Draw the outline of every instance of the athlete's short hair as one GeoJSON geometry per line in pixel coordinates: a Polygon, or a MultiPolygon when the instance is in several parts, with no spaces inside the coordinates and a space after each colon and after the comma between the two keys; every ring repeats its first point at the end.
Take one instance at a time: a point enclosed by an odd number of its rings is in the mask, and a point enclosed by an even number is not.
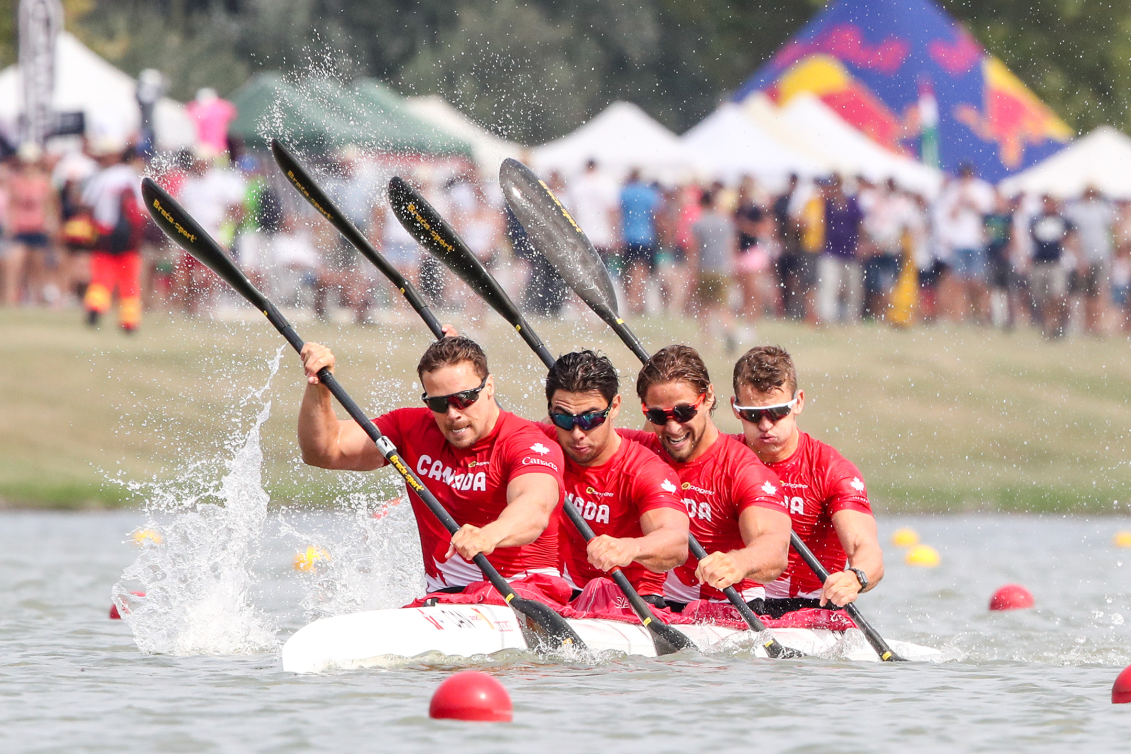
{"type": "Polygon", "coordinates": [[[455,337],[446,337],[431,344],[422,356],[417,367],[418,377],[422,380],[424,373],[430,373],[442,367],[454,365],[465,362],[471,363],[476,374],[482,379],[488,375],[488,367],[486,355],[479,345],[466,337],[459,336],[455,337]]]}
{"type": "Polygon", "coordinates": [[[550,404],[556,391],[560,390],[573,393],[585,393],[597,391],[610,405],[619,388],[619,377],[614,366],[607,356],[588,349],[565,354],[559,357],[550,369],[546,379],[546,398],[550,404]]]}
{"type": "MultiPolygon", "coordinates": [[[[650,387],[656,384],[671,382],[683,382],[689,384],[700,394],[705,394],[711,383],[707,367],[696,350],[686,345],[670,345],[654,353],[639,372],[636,387],[638,397],[643,403],[650,387]]],[[[717,405],[717,396],[709,408],[713,412],[717,405]]]]}
{"type": "Polygon", "coordinates": [[[752,387],[757,393],[765,394],[784,386],[791,396],[796,393],[798,385],[795,365],[789,353],[779,346],[760,346],[748,350],[735,364],[733,375],[733,387],[736,397],[741,386],[746,385],[752,387]]]}

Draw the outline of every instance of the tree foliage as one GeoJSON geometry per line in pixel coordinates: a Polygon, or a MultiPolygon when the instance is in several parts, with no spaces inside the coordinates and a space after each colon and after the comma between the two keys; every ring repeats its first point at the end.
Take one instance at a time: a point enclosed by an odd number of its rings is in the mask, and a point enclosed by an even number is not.
{"type": "MultiPolygon", "coordinates": [[[[66,0],[69,28],[94,49],[132,74],[151,66],[167,73],[172,95],[186,100],[205,84],[228,94],[258,70],[319,68],[346,79],[364,75],[387,79],[406,94],[440,93],[468,113],[513,139],[536,143],[566,133],[615,99],[632,99],[677,132],[692,126],[755,70],[825,3],[821,0],[767,3],[748,0],[303,0],[66,0]]],[[[1131,7],[1100,0],[941,0],[942,4],[1074,127],[1085,131],[1103,122],[1126,127],[1131,96],[1124,85],[1131,73],[1131,7]]],[[[0,61],[14,59],[14,12],[18,0],[0,0],[0,61]]]]}

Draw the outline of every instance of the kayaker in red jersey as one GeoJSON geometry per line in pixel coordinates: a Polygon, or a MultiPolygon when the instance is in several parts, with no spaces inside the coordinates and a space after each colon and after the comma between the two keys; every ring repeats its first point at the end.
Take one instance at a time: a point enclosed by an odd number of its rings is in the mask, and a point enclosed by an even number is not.
{"type": "Polygon", "coordinates": [[[794,530],[831,574],[823,584],[794,551],[790,553],[789,565],[782,577],[767,586],[767,613],[775,617],[804,607],[829,606],[841,607],[854,601],[859,593],[873,589],[884,576],[883,554],[878,541],[876,524],[860,470],[832,447],[799,430],[796,422],[804,407],[805,395],[798,387],[795,365],[788,353],[777,345],[753,348],[741,357],[734,367],[732,408],[742,423],[745,434],[737,436],[782,480],[794,530]]]}
{"type": "Polygon", "coordinates": [[[654,431],[620,430],[622,435],[648,446],[679,474],[682,500],[690,517],[690,530],[710,555],[700,562],[693,557],[670,573],[665,585],[665,599],[674,611],[696,599],[723,600],[721,589],[733,585],[758,613],[765,594],[762,584],[774,581],[787,567],[790,523],[778,477],[739,441],[718,431],[710,416],[717,403],[706,366],[697,352],[688,346],[673,345],[656,352],[640,371],[636,387],[646,417],[654,431]]]}
{"type": "Polygon", "coordinates": [[[588,349],[561,356],[549,371],[545,384],[551,425],[542,425],[547,435],[557,440],[565,454],[565,505],[574,505],[597,536],[587,544],[563,512],[559,526],[559,544],[563,565],[563,576],[578,590],[618,565],[646,601],[664,608],[663,590],[666,572],[684,563],[688,555],[688,516],[678,493],[678,475],[650,450],[618,434],[613,426],[622,406],[617,372],[609,359],[588,349]]]}
{"type": "MultiPolygon", "coordinates": [[[[428,347],[417,367],[426,407],[396,409],[373,420],[381,431],[398,449],[403,459],[462,527],[451,536],[413,493],[411,499],[419,528],[428,591],[456,591],[484,577],[470,559],[482,552],[505,578],[519,578],[537,573],[559,576],[557,511],[562,500],[562,451],[536,424],[500,409],[494,398],[495,386],[482,348],[465,337],[446,337],[428,347]]],[[[300,353],[308,381],[299,414],[298,435],[303,461],[323,468],[365,471],[383,467],[385,459],[362,429],[355,422],[337,420],[328,390],[318,382],[317,374],[323,366],[333,369],[336,360],[328,347],[308,342],[300,353]]]]}

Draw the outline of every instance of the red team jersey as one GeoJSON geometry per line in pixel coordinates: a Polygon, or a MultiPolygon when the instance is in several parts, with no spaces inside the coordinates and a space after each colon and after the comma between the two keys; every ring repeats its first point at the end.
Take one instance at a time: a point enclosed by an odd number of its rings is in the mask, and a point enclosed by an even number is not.
{"type": "MultiPolygon", "coordinates": [[[[644,512],[664,508],[685,512],[685,507],[678,496],[677,475],[650,450],[624,437],[616,454],[607,463],[594,467],[583,467],[565,457],[565,505],[575,505],[595,534],[621,538],[636,538],[644,536],[639,519],[644,512]]],[[[592,579],[608,575],[589,564],[585,541],[562,511],[559,524],[559,545],[563,567],[563,574],[576,588],[582,588],[592,579]]],[[[653,572],[636,563],[622,569],[639,594],[662,595],[666,574],[653,572]]],[[[556,442],[557,434],[552,424],[540,424],[545,434],[556,442]]]]}
{"type": "MultiPolygon", "coordinates": [[[[459,524],[481,527],[496,520],[507,505],[507,487],[510,481],[530,472],[552,475],[562,491],[563,454],[557,443],[548,443],[538,425],[502,410],[494,427],[488,435],[468,449],[456,449],[447,442],[428,408],[401,408],[373,420],[377,427],[398,449],[405,462],[459,524]]],[[[410,497],[418,525],[429,591],[452,586],[462,586],[484,579],[478,568],[458,555],[443,561],[452,537],[414,493],[410,497]]],[[[546,530],[536,541],[527,545],[497,549],[487,558],[505,578],[531,571],[558,574],[558,519],[555,511],[546,530]]]]}
{"type": "MultiPolygon", "coordinates": [[[[724,433],[699,459],[686,463],[678,463],[671,460],[662,447],[656,434],[640,430],[617,430],[622,436],[638,442],[654,452],[679,475],[683,503],[690,518],[690,531],[708,553],[733,551],[744,547],[738,523],[740,513],[750,507],[760,507],[787,512],[779,479],[742,443],[724,433]]],[[[705,584],[699,586],[694,575],[698,562],[694,556],[690,556],[685,564],[673,570],[666,583],[665,596],[674,601],[687,603],[697,598],[719,600],[725,599],[721,592],[705,584]]],[[[734,586],[747,601],[765,596],[761,585],[748,579],[734,586]]]]}
{"type": "MultiPolygon", "coordinates": [[[[833,513],[843,510],[853,510],[873,515],[859,469],[834,449],[804,432],[800,432],[798,448],[788,459],[768,465],[781,480],[792,521],[792,528],[826,568],[833,572],[843,570],[847,564],[847,558],[832,522],[833,513]]],[[[823,584],[791,547],[788,568],[779,579],[767,586],[767,598],[809,597],[819,598],[823,584]]],[[[736,435],[740,442],[744,436],[736,435]]]]}

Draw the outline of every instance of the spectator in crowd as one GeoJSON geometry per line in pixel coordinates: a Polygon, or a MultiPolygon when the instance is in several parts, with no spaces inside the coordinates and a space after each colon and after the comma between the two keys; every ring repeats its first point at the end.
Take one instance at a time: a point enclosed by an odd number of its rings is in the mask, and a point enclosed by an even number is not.
{"type": "Polygon", "coordinates": [[[818,262],[818,311],[821,324],[831,324],[840,320],[840,308],[843,300],[846,322],[857,323],[861,317],[863,285],[861,264],[858,258],[858,249],[863,213],[856,198],[846,195],[841,177],[835,176],[822,188],[823,204],[824,250],[818,262]]]}
{"type": "Polygon", "coordinates": [[[18,153],[18,164],[8,180],[8,201],[7,230],[11,238],[5,259],[5,302],[9,305],[43,303],[46,299],[59,300],[58,286],[48,275],[50,269],[58,267],[54,254],[54,242],[60,218],[57,196],[45,165],[43,151],[38,145],[28,142],[21,146],[18,153]],[[48,285],[53,289],[53,293],[47,293],[48,285]]]}
{"type": "MultiPolygon", "coordinates": [[[[341,306],[351,310],[355,324],[366,324],[371,303],[369,270],[363,268],[359,253],[343,236],[322,223],[324,233],[317,278],[314,288],[314,314],[320,319],[329,319],[328,304],[330,298],[336,294],[341,306]]],[[[326,184],[326,188],[340,210],[363,235],[371,238],[375,214],[381,211],[377,199],[379,195],[377,186],[358,170],[360,152],[356,146],[348,145],[337,154],[337,172],[326,184]]]]}
{"type": "Polygon", "coordinates": [[[774,225],[773,216],[762,209],[757,199],[757,187],[752,177],[745,176],[740,184],[734,217],[737,233],[738,255],[736,269],[742,300],[740,312],[744,321],[754,323],[762,315],[765,308],[774,240],[774,225]]]}
{"type": "Polygon", "coordinates": [[[689,200],[689,192],[679,188],[669,188],[663,192],[661,205],[656,218],[658,248],[657,257],[657,275],[660,287],[660,304],[663,312],[677,317],[683,314],[688,299],[687,268],[687,239],[683,236],[686,230],[683,221],[688,214],[685,206],[689,200]]]}
{"type": "Polygon", "coordinates": [[[965,164],[960,167],[958,180],[952,183],[939,200],[944,220],[943,225],[951,251],[951,271],[956,288],[957,318],[982,323],[987,319],[986,246],[984,216],[992,211],[994,206],[994,193],[989,184],[976,177],[973,165],[965,164]]]}
{"type": "Polygon", "coordinates": [[[1117,222],[1115,228],[1115,250],[1111,274],[1112,292],[1112,301],[1118,313],[1118,329],[1124,333],[1131,333],[1131,201],[1121,200],[1118,205],[1117,222]]]}
{"type": "Polygon", "coordinates": [[[633,169],[630,174],[620,196],[623,278],[629,310],[634,314],[643,314],[645,304],[644,295],[647,282],[655,270],[657,237],[655,226],[655,214],[662,198],[656,188],[643,180],[639,170],[633,169]]]}
{"type": "Polygon", "coordinates": [[[890,295],[900,271],[904,238],[911,224],[910,215],[914,210],[907,197],[900,193],[893,179],[889,179],[883,185],[873,188],[861,198],[864,213],[863,229],[866,242],[860,245],[866,249],[862,265],[864,296],[864,314],[870,318],[883,317],[888,308],[890,295]]]}
{"type": "Polygon", "coordinates": [[[1067,301],[1069,285],[1069,268],[1064,264],[1065,245],[1073,231],[1073,227],[1060,211],[1058,203],[1051,195],[1045,195],[1042,199],[1042,210],[1031,222],[1030,231],[1034,246],[1030,277],[1030,282],[1040,313],[1040,324],[1043,336],[1048,339],[1060,338],[1066,334],[1067,316],[1067,301]]]}
{"type": "Polygon", "coordinates": [[[805,318],[804,281],[812,277],[811,273],[806,275],[809,258],[801,247],[801,225],[799,221],[800,203],[797,199],[799,195],[799,176],[791,174],[785,191],[774,199],[771,210],[777,234],[780,251],[776,266],[778,281],[781,291],[782,313],[791,319],[800,320],[805,318]]]}
{"type": "Polygon", "coordinates": [[[569,193],[571,213],[605,263],[609,265],[616,256],[619,245],[617,230],[620,224],[619,208],[620,198],[616,183],[601,171],[596,161],[589,158],[584,172],[572,181],[569,193]]]}
{"type": "Polygon", "coordinates": [[[696,314],[706,344],[721,336],[724,352],[730,356],[736,348],[733,323],[733,313],[729,301],[729,286],[734,274],[734,262],[737,250],[737,236],[733,218],[720,207],[721,199],[718,193],[705,192],[700,201],[701,215],[691,229],[695,240],[689,265],[695,271],[697,310],[696,314]],[[715,324],[722,330],[717,334],[715,324]]]}
{"type": "Polygon", "coordinates": [[[1110,279],[1113,254],[1113,230],[1116,219],[1114,207],[1105,199],[1095,187],[1088,187],[1080,199],[1065,206],[1064,214],[1075,230],[1075,236],[1078,253],[1076,277],[1078,291],[1084,298],[1084,316],[1083,329],[1087,334],[1101,335],[1110,296],[1110,279]]]}
{"type": "Polygon", "coordinates": [[[140,250],[143,229],[147,220],[140,191],[140,171],[143,167],[135,149],[114,143],[99,144],[95,150],[101,170],[91,179],[84,190],[83,203],[90,208],[96,237],[90,261],[91,279],[84,298],[88,324],[96,327],[101,316],[110,309],[115,289],[119,298],[119,325],[125,333],[133,333],[141,323],[141,292],[140,288],[141,266],[140,250]]]}
{"type": "Polygon", "coordinates": [[[995,196],[995,208],[984,219],[987,254],[987,271],[990,294],[990,308],[991,320],[994,325],[1008,330],[1014,327],[1014,301],[1015,275],[1012,258],[1013,236],[1013,206],[1011,201],[998,191],[995,196]]]}
{"type": "MultiPolygon", "coordinates": [[[[221,156],[210,163],[199,155],[195,155],[178,197],[182,206],[212,238],[225,248],[232,248],[237,228],[242,219],[245,185],[242,177],[227,167],[227,161],[221,156]]],[[[182,252],[177,268],[175,279],[185,312],[189,314],[198,314],[202,307],[210,305],[210,297],[217,288],[214,275],[186,252],[182,252]]]]}

